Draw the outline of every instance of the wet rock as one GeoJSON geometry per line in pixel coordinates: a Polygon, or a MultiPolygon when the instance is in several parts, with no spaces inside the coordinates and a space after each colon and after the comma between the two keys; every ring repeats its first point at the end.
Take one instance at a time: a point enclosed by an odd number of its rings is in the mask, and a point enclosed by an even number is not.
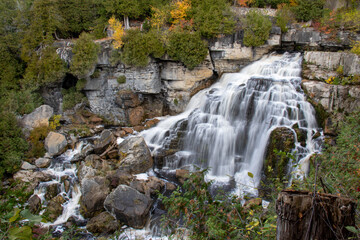
{"type": "Polygon", "coordinates": [[[39,196],[37,195],[32,195],[29,199],[28,201],[29,207],[30,212],[34,214],[35,214],[39,213],[41,206],[41,200],[39,196]]]}
{"type": "Polygon", "coordinates": [[[288,128],[284,127],[280,127],[273,130],[269,138],[264,165],[264,172],[266,177],[276,177],[280,179],[286,176],[287,172],[287,166],[290,160],[288,157],[283,157],[276,154],[274,150],[282,151],[286,153],[290,153],[295,146],[294,133],[288,128]],[[271,167],[273,171],[269,171],[269,167],[271,167]]]}
{"type": "Polygon", "coordinates": [[[176,177],[181,184],[182,184],[189,178],[189,174],[190,174],[189,170],[183,169],[177,169],[176,172],[176,177]]]}
{"type": "Polygon", "coordinates": [[[118,147],[119,151],[120,160],[119,167],[123,170],[128,171],[131,173],[136,174],[145,172],[153,166],[153,160],[150,153],[149,149],[146,144],[144,138],[140,136],[135,136],[137,137],[132,137],[124,140],[118,147]]]}
{"type": "Polygon", "coordinates": [[[143,107],[139,106],[138,107],[131,109],[129,109],[129,122],[132,126],[136,126],[141,124],[144,118],[144,112],[145,114],[143,107]]]}
{"type": "Polygon", "coordinates": [[[46,189],[45,198],[46,199],[48,200],[53,198],[59,194],[60,184],[58,183],[55,183],[48,185],[46,189]]]}
{"type": "Polygon", "coordinates": [[[166,190],[171,192],[176,190],[177,186],[176,188],[176,185],[170,182],[166,182],[165,185],[166,186],[166,190]]]}
{"type": "Polygon", "coordinates": [[[140,126],[135,126],[134,129],[136,132],[140,132],[146,129],[144,128],[146,127],[140,126]]]}
{"type": "Polygon", "coordinates": [[[45,141],[45,148],[50,155],[51,156],[55,156],[60,154],[64,152],[67,145],[67,141],[64,135],[59,133],[54,132],[50,132],[46,138],[45,141]]]}
{"type": "Polygon", "coordinates": [[[146,122],[144,126],[146,129],[150,128],[157,124],[160,120],[158,119],[153,119],[146,121],[146,122]]]}
{"type": "Polygon", "coordinates": [[[28,183],[29,185],[27,189],[29,191],[33,191],[35,188],[39,183],[40,182],[46,182],[51,180],[53,176],[47,173],[42,172],[38,171],[26,170],[21,170],[16,173],[13,175],[14,180],[18,180],[25,183],[28,183]]]}
{"type": "Polygon", "coordinates": [[[103,212],[98,215],[90,219],[86,226],[87,230],[93,233],[100,233],[111,234],[113,233],[120,228],[120,224],[119,223],[110,213],[106,212],[103,212]]]}
{"type": "Polygon", "coordinates": [[[36,166],[33,165],[25,161],[24,161],[22,165],[21,164],[21,169],[26,170],[32,170],[36,169],[36,166]]]}
{"type": "Polygon", "coordinates": [[[24,116],[21,121],[23,127],[30,130],[36,127],[43,126],[49,126],[49,121],[50,117],[54,114],[54,112],[53,108],[47,105],[42,105],[34,110],[33,112],[24,116]]]}
{"type": "Polygon", "coordinates": [[[106,177],[109,182],[110,182],[110,186],[113,188],[115,188],[119,185],[129,185],[132,180],[133,180],[134,176],[125,171],[123,171],[120,169],[117,170],[112,172],[110,172],[106,177]]]}
{"type": "Polygon", "coordinates": [[[104,130],[101,134],[99,139],[95,140],[94,145],[94,152],[97,154],[99,154],[105,151],[108,146],[115,140],[115,138],[112,132],[108,130],[104,130]]]}
{"type": "Polygon", "coordinates": [[[108,195],[105,201],[104,205],[107,211],[111,212],[115,217],[123,223],[131,227],[140,229],[144,227],[147,219],[152,202],[150,198],[134,189],[128,186],[124,185],[119,185],[113,192],[108,195]]]}
{"type": "Polygon", "coordinates": [[[60,194],[49,201],[48,205],[44,214],[50,221],[55,221],[62,213],[63,209],[62,204],[65,203],[65,200],[60,194]]]}
{"type": "Polygon", "coordinates": [[[36,167],[41,168],[45,168],[49,167],[51,163],[51,159],[49,158],[38,158],[35,162],[36,167]]]}
{"type": "Polygon", "coordinates": [[[90,179],[86,178],[82,180],[81,185],[81,189],[82,197],[81,204],[82,212],[85,217],[91,217],[95,215],[97,211],[98,212],[103,210],[103,204],[105,200],[105,199],[109,192],[108,183],[104,177],[95,177],[90,179]]]}
{"type": "Polygon", "coordinates": [[[133,134],[133,129],[132,128],[128,128],[125,127],[121,129],[123,130],[127,133],[125,134],[133,134]]]}

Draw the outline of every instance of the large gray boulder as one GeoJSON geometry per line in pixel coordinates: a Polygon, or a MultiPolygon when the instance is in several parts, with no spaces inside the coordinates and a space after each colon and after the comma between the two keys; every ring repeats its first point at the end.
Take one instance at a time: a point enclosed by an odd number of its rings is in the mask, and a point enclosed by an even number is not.
{"type": "Polygon", "coordinates": [[[109,145],[115,140],[114,134],[110,131],[108,130],[104,130],[101,134],[99,139],[97,139],[94,143],[94,151],[96,154],[100,154],[104,152],[109,145]]]}
{"type": "Polygon", "coordinates": [[[50,117],[54,114],[54,112],[53,108],[47,105],[42,105],[34,110],[33,112],[24,116],[21,121],[23,127],[30,130],[36,127],[43,126],[49,126],[49,121],[50,117]]]}
{"type": "Polygon", "coordinates": [[[119,220],[125,224],[131,227],[140,229],[144,227],[147,219],[152,202],[151,198],[147,196],[128,186],[124,185],[119,185],[113,192],[108,195],[105,201],[104,205],[105,209],[111,213],[119,220]]]}
{"type": "Polygon", "coordinates": [[[81,203],[82,214],[86,217],[92,217],[98,212],[103,210],[103,204],[107,195],[108,195],[109,191],[109,190],[106,178],[102,177],[95,177],[93,178],[86,178],[82,180],[81,185],[82,200],[81,203]]]}
{"type": "Polygon", "coordinates": [[[67,141],[64,135],[59,133],[54,132],[50,132],[46,138],[45,141],[45,148],[49,154],[51,156],[55,156],[60,154],[64,152],[67,145],[67,141]]]}
{"type": "Polygon", "coordinates": [[[150,151],[148,147],[145,142],[144,138],[140,136],[129,138],[123,141],[119,146],[119,151],[120,161],[119,168],[128,171],[131,173],[136,174],[145,172],[153,166],[153,160],[151,156],[150,151]]]}

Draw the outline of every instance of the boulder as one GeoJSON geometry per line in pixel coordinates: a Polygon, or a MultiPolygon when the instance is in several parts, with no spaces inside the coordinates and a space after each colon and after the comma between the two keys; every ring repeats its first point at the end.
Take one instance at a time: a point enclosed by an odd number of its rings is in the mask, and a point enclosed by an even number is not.
{"type": "Polygon", "coordinates": [[[45,168],[49,167],[51,163],[51,159],[49,158],[38,158],[35,162],[35,166],[39,168],[45,168]]]}
{"type": "Polygon", "coordinates": [[[54,112],[53,108],[47,105],[42,105],[34,110],[33,112],[24,116],[21,121],[23,127],[30,130],[36,127],[43,126],[49,126],[49,121],[50,117],[54,114],[54,112]]]}
{"type": "Polygon", "coordinates": [[[35,214],[39,213],[41,206],[41,200],[39,196],[37,195],[32,195],[28,200],[29,208],[30,212],[34,214],[35,214]]]}
{"type": "Polygon", "coordinates": [[[112,132],[108,130],[104,130],[101,134],[99,139],[96,139],[94,143],[94,151],[96,154],[100,154],[104,152],[109,145],[115,140],[115,137],[112,132]]]}
{"type": "Polygon", "coordinates": [[[59,183],[54,183],[47,185],[46,189],[45,198],[46,199],[48,200],[53,198],[59,194],[60,192],[60,187],[61,187],[59,183]]]}
{"type": "Polygon", "coordinates": [[[176,169],[176,177],[178,181],[182,184],[184,184],[184,182],[188,179],[190,174],[189,170],[183,169],[176,169]]]}
{"type": "Polygon", "coordinates": [[[51,221],[54,221],[62,214],[63,208],[62,204],[65,203],[65,199],[60,195],[57,196],[50,200],[48,204],[45,213],[43,214],[49,217],[47,218],[51,221]]]}
{"type": "Polygon", "coordinates": [[[139,229],[144,227],[147,219],[152,202],[151,198],[145,195],[140,193],[136,190],[128,186],[124,185],[119,185],[113,192],[108,195],[105,201],[104,206],[106,210],[110,212],[119,220],[123,223],[131,227],[139,229]]]}
{"type": "Polygon", "coordinates": [[[110,213],[106,212],[103,212],[98,215],[90,219],[86,226],[86,229],[92,233],[100,233],[111,234],[113,233],[120,228],[120,224],[119,223],[110,213]]]}
{"type": "Polygon", "coordinates": [[[27,189],[29,191],[33,191],[35,188],[39,183],[40,182],[45,182],[50,181],[53,177],[53,176],[47,173],[42,172],[38,171],[28,170],[21,170],[16,173],[13,175],[14,180],[18,180],[25,183],[28,183],[29,185],[27,189]]]}
{"type": "Polygon", "coordinates": [[[151,156],[150,151],[145,142],[144,138],[140,136],[135,136],[137,137],[132,137],[124,140],[118,147],[119,151],[120,161],[119,167],[124,170],[128,171],[131,173],[136,174],[145,172],[150,169],[153,165],[153,160],[151,156]]]}
{"type": "Polygon", "coordinates": [[[139,106],[138,107],[131,109],[128,110],[129,118],[129,122],[132,126],[136,126],[141,124],[144,119],[144,116],[145,112],[143,107],[139,106]]]}
{"type": "Polygon", "coordinates": [[[21,164],[21,169],[26,170],[32,170],[36,169],[36,166],[33,165],[25,161],[24,161],[22,165],[21,164]]]}
{"type": "Polygon", "coordinates": [[[290,159],[287,157],[282,157],[274,153],[274,150],[282,151],[286,153],[290,153],[295,146],[295,137],[293,132],[291,129],[284,127],[279,127],[274,129],[270,135],[268,142],[266,154],[264,162],[264,170],[266,177],[276,177],[280,179],[286,176],[287,172],[287,166],[290,159]],[[268,171],[268,167],[271,167],[273,171],[268,171]]]}
{"type": "Polygon", "coordinates": [[[82,214],[86,217],[92,217],[98,212],[103,210],[103,204],[107,195],[108,195],[109,191],[108,185],[105,177],[95,177],[93,178],[86,178],[82,180],[81,185],[82,200],[81,201],[82,214]]]}
{"type": "Polygon", "coordinates": [[[45,148],[49,154],[50,156],[54,156],[59,155],[64,152],[67,145],[67,141],[64,135],[59,133],[54,132],[50,132],[46,138],[45,141],[45,148]]]}
{"type": "Polygon", "coordinates": [[[119,185],[123,184],[124,185],[129,185],[130,183],[133,179],[134,178],[133,175],[132,175],[127,172],[120,169],[108,173],[106,177],[109,182],[110,182],[110,186],[113,188],[115,188],[119,185]]]}

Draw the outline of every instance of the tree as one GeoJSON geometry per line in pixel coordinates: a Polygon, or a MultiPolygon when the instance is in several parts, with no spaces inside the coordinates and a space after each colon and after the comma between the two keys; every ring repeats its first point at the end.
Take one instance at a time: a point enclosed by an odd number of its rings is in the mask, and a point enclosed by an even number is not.
{"type": "Polygon", "coordinates": [[[197,31],[204,37],[209,38],[215,37],[220,34],[230,34],[234,32],[235,25],[235,21],[229,5],[225,0],[205,0],[201,1],[197,0],[192,0],[192,9],[190,17],[194,19],[194,26],[197,31]]]}
{"type": "Polygon", "coordinates": [[[97,56],[99,49],[100,51],[99,45],[98,45],[94,42],[92,37],[90,34],[83,32],[80,36],[78,40],[77,39],[73,48],[73,52],[74,56],[73,56],[70,68],[70,71],[79,78],[82,78],[86,76],[91,70],[94,66],[97,60],[98,54],[97,56]]]}
{"type": "Polygon", "coordinates": [[[207,42],[203,41],[198,33],[186,31],[173,31],[169,37],[169,42],[167,48],[167,52],[172,59],[180,61],[184,63],[187,68],[192,69],[204,61],[208,53],[207,42]]]}
{"type": "Polygon", "coordinates": [[[272,24],[270,20],[267,16],[261,14],[261,13],[254,10],[251,10],[246,16],[244,23],[245,27],[244,32],[244,45],[247,46],[254,46],[254,47],[263,45],[265,43],[269,36],[272,26],[272,24]]]}
{"type": "Polygon", "coordinates": [[[180,23],[180,21],[184,21],[187,17],[188,14],[187,13],[191,8],[191,4],[190,0],[179,0],[175,2],[174,1],[172,8],[173,6],[173,8],[170,13],[173,20],[171,24],[176,25],[180,23]]]}
{"type": "Polygon", "coordinates": [[[114,16],[110,18],[108,22],[109,22],[110,27],[114,32],[112,37],[113,41],[113,45],[115,49],[121,48],[123,44],[122,39],[122,38],[124,34],[124,30],[121,23],[120,23],[114,16]]]}
{"type": "Polygon", "coordinates": [[[110,15],[113,15],[118,18],[123,17],[124,19],[124,23],[125,29],[129,29],[129,17],[132,18],[137,18],[144,14],[144,5],[142,5],[140,0],[130,0],[132,1],[124,0],[105,0],[103,3],[106,10],[110,15]]]}

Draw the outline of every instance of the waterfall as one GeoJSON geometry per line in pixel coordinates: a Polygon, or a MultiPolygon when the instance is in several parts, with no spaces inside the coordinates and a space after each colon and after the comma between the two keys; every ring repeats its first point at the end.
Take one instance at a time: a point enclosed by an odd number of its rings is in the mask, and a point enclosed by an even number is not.
{"type": "Polygon", "coordinates": [[[178,144],[178,151],[173,155],[166,157],[161,171],[169,171],[180,168],[194,170],[194,166],[202,168],[210,168],[206,178],[213,180],[217,184],[228,184],[235,181],[233,191],[237,194],[247,193],[253,195],[257,194],[256,186],[260,184],[263,163],[270,134],[276,127],[285,127],[290,128],[295,125],[307,133],[306,146],[301,146],[296,140],[296,146],[293,152],[300,166],[295,169],[299,175],[305,174],[302,170],[306,169],[311,154],[320,150],[320,145],[312,138],[318,130],[313,107],[306,100],[301,88],[301,66],[302,58],[300,53],[286,53],[282,55],[272,54],[246,67],[239,73],[224,74],[219,81],[210,88],[203,90],[194,96],[190,101],[185,112],[179,115],[166,118],[155,127],[141,133],[144,137],[155,158],[166,150],[171,149],[181,135],[182,137],[178,144]]]}

